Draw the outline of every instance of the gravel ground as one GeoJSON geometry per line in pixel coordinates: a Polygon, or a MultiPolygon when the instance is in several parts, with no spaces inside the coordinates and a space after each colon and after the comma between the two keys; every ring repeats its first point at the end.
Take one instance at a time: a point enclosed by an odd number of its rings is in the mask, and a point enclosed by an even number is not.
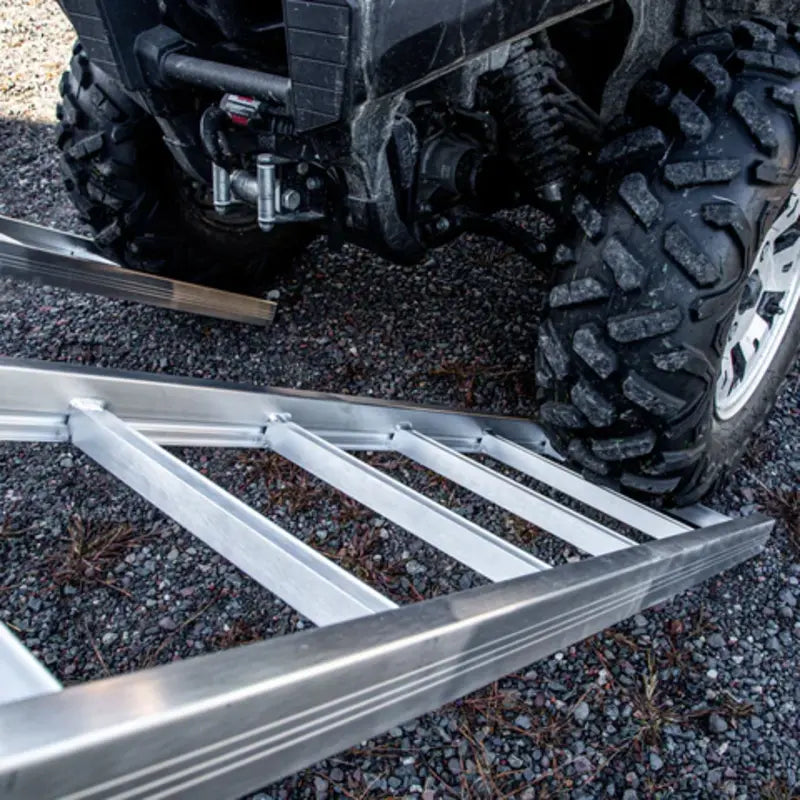
{"type": "MultiPolygon", "coordinates": [[[[800,473],[800,365],[796,365],[774,411],[744,462],[709,505],[735,516],[765,507],[780,519],[764,555],[671,601],[475,694],[265,789],[257,798],[532,797],[698,797],[791,798],[800,792],[800,534],[797,530],[797,486],[800,473]]],[[[524,261],[503,247],[483,240],[465,239],[434,254],[426,264],[413,268],[397,267],[350,247],[333,256],[318,245],[274,284],[281,300],[275,326],[268,332],[0,280],[0,354],[455,405],[526,414],[536,409],[528,372],[543,288],[524,261]]],[[[69,447],[0,444],[0,616],[64,683],[83,681],[301,629],[308,623],[69,447]]],[[[268,455],[197,450],[182,453],[190,463],[257,508],[282,506],[272,517],[402,603],[479,584],[472,573],[268,455]]],[[[59,183],[52,119],[58,76],[73,37],[53,2],[6,0],[0,13],[0,213],[72,230],[82,229],[59,183]]],[[[573,556],[569,549],[470,495],[445,486],[401,459],[382,456],[374,460],[484,525],[557,562],[573,556]]]]}

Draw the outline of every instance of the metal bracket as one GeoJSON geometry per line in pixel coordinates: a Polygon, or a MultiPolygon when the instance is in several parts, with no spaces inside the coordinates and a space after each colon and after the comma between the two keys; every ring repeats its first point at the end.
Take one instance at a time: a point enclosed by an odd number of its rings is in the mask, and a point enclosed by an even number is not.
{"type": "MultiPolygon", "coordinates": [[[[244,170],[227,171],[215,162],[212,167],[212,184],[214,209],[221,214],[227,214],[235,207],[245,203],[256,206],[258,226],[265,232],[271,231],[275,225],[318,221],[324,219],[324,213],[312,210],[298,211],[304,200],[303,192],[295,188],[283,188],[280,171],[281,165],[300,166],[266,152],[257,156],[255,176],[244,170]]],[[[305,180],[305,185],[315,191],[320,188],[321,183],[317,177],[310,177],[305,180]]]]}

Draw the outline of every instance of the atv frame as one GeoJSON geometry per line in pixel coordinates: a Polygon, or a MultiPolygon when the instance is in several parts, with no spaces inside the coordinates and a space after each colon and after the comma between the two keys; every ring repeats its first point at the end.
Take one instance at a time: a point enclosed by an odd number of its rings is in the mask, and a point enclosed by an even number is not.
{"type": "MultiPolygon", "coordinates": [[[[378,0],[289,0],[259,4],[238,0],[140,0],[136,2],[61,0],[90,58],[124,85],[161,124],[165,141],[182,168],[195,179],[214,186],[216,207],[221,211],[240,201],[258,204],[261,228],[297,221],[324,226],[332,242],[351,240],[400,263],[414,263],[470,226],[474,213],[563,198],[564,169],[540,176],[541,185],[534,185],[500,153],[502,133],[478,103],[480,77],[504,67],[514,41],[548,34],[602,121],[620,112],[630,86],[679,37],[743,12],[716,0],[616,0],[535,0],[449,0],[437,3],[378,0]],[[227,136],[227,148],[214,142],[217,131],[227,136]],[[223,113],[214,104],[224,92],[223,113]],[[257,155],[270,153],[258,168],[257,155]]],[[[764,11],[787,2],[753,3],[764,11]]]]}

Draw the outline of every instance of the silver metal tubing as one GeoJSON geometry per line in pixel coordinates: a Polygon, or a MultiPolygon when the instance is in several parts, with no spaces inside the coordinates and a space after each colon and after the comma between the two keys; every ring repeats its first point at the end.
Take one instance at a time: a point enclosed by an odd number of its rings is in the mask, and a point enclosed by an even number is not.
{"type": "Polygon", "coordinates": [[[75,400],[68,421],[72,443],[133,489],[234,564],[318,625],[330,624],[397,607],[393,603],[255,511],[125,424],[93,400],[75,400]]]}
{"type": "Polygon", "coordinates": [[[279,419],[268,425],[265,435],[265,445],[296,464],[489,579],[500,581],[548,568],[548,564],[447,509],[292,422],[279,419]]]}
{"type": "Polygon", "coordinates": [[[231,177],[227,170],[216,163],[212,163],[212,181],[213,203],[216,212],[225,215],[234,204],[231,188],[231,177]]]}
{"type": "Polygon", "coordinates": [[[70,439],[64,415],[30,414],[4,413],[0,410],[0,441],[55,442],[66,442],[70,439]]]}
{"type": "Polygon", "coordinates": [[[262,428],[271,414],[288,413],[296,423],[344,448],[356,450],[390,450],[392,434],[397,424],[405,423],[455,449],[477,452],[482,431],[488,427],[524,445],[544,450],[549,445],[541,428],[529,420],[384,401],[377,399],[282,389],[259,388],[220,382],[108,370],[0,357],[0,438],[22,439],[29,433],[31,441],[65,440],[68,436],[65,421],[73,397],[101,397],[111,412],[134,428],[151,432],[155,440],[163,444],[208,444],[202,438],[204,430],[217,447],[225,445],[225,430],[230,432],[229,446],[262,446],[262,428]],[[186,442],[187,431],[191,431],[192,442],[186,442]]]}
{"type": "Polygon", "coordinates": [[[538,526],[587,553],[597,556],[636,544],[632,540],[577,512],[517,483],[465,456],[443,446],[433,439],[411,430],[398,429],[393,438],[393,447],[400,453],[497,505],[538,526]]]}
{"type": "Polygon", "coordinates": [[[258,201],[258,183],[255,176],[242,169],[238,169],[233,172],[231,176],[231,187],[236,196],[253,205],[257,205],[258,201]]]}
{"type": "Polygon", "coordinates": [[[730,518],[702,504],[696,504],[691,506],[671,509],[671,514],[687,522],[696,527],[706,527],[724,522],[730,518]]]}
{"type": "Polygon", "coordinates": [[[43,694],[50,694],[61,690],[61,685],[4,624],[0,623],[0,705],[11,702],[43,694]]]}
{"type": "Polygon", "coordinates": [[[482,437],[480,448],[481,452],[506,465],[578,500],[654,538],[664,538],[691,530],[691,526],[608,489],[590,483],[574,472],[506,439],[497,430],[482,437]]]}
{"type": "Polygon", "coordinates": [[[32,283],[40,283],[73,291],[90,293],[120,300],[137,302],[163,308],[261,326],[269,324],[274,316],[276,303],[256,297],[246,296],[146,273],[125,269],[101,256],[87,239],[0,216],[0,276],[32,283]]]}
{"type": "Polygon", "coordinates": [[[240,796],[460,696],[588,636],[760,552],[772,523],[756,515],[501,583],[433,600],[360,620],[75,687],[48,698],[34,698],[0,708],[0,730],[14,733],[0,737],[0,782],[6,797],[18,800],[193,797],[198,800],[240,796]]]}
{"type": "Polygon", "coordinates": [[[58,254],[68,254],[72,256],[110,263],[114,263],[100,253],[90,238],[7,217],[0,215],[0,242],[11,242],[28,245],[39,250],[45,250],[58,254]]]}
{"type": "Polygon", "coordinates": [[[278,191],[276,174],[277,170],[273,157],[268,154],[260,154],[257,158],[256,170],[257,190],[257,218],[260,229],[268,232],[273,228],[277,218],[277,199],[278,191]]]}

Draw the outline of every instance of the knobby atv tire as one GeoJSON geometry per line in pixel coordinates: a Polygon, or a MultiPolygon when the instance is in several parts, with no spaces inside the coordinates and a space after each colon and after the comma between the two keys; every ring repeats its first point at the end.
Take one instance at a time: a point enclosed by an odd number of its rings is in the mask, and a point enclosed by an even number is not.
{"type": "Polygon", "coordinates": [[[69,71],[65,72],[59,86],[62,100],[58,108],[58,146],[62,152],[61,169],[65,185],[81,216],[95,231],[95,241],[102,251],[131,268],[233,290],[259,292],[268,286],[274,274],[305,248],[315,233],[309,228],[295,225],[282,226],[265,235],[257,226],[254,211],[223,218],[214,212],[206,186],[194,185],[175,163],[165,144],[158,124],[129,96],[121,85],[91,62],[79,43],[75,45],[69,71]]]}
{"type": "Polygon", "coordinates": [[[558,274],[549,296],[549,314],[540,329],[537,352],[537,380],[546,399],[540,411],[558,449],[596,478],[632,493],[683,505],[706,494],[741,454],[752,431],[760,425],[771,408],[800,340],[800,309],[795,316],[778,355],[746,407],[726,422],[714,416],[715,385],[730,324],[763,235],[785,204],[799,176],[798,145],[800,102],[800,33],[797,26],[761,20],[702,35],[677,47],[631,94],[625,125],[597,155],[595,172],[581,188],[572,208],[571,231],[554,253],[558,274]]]}

